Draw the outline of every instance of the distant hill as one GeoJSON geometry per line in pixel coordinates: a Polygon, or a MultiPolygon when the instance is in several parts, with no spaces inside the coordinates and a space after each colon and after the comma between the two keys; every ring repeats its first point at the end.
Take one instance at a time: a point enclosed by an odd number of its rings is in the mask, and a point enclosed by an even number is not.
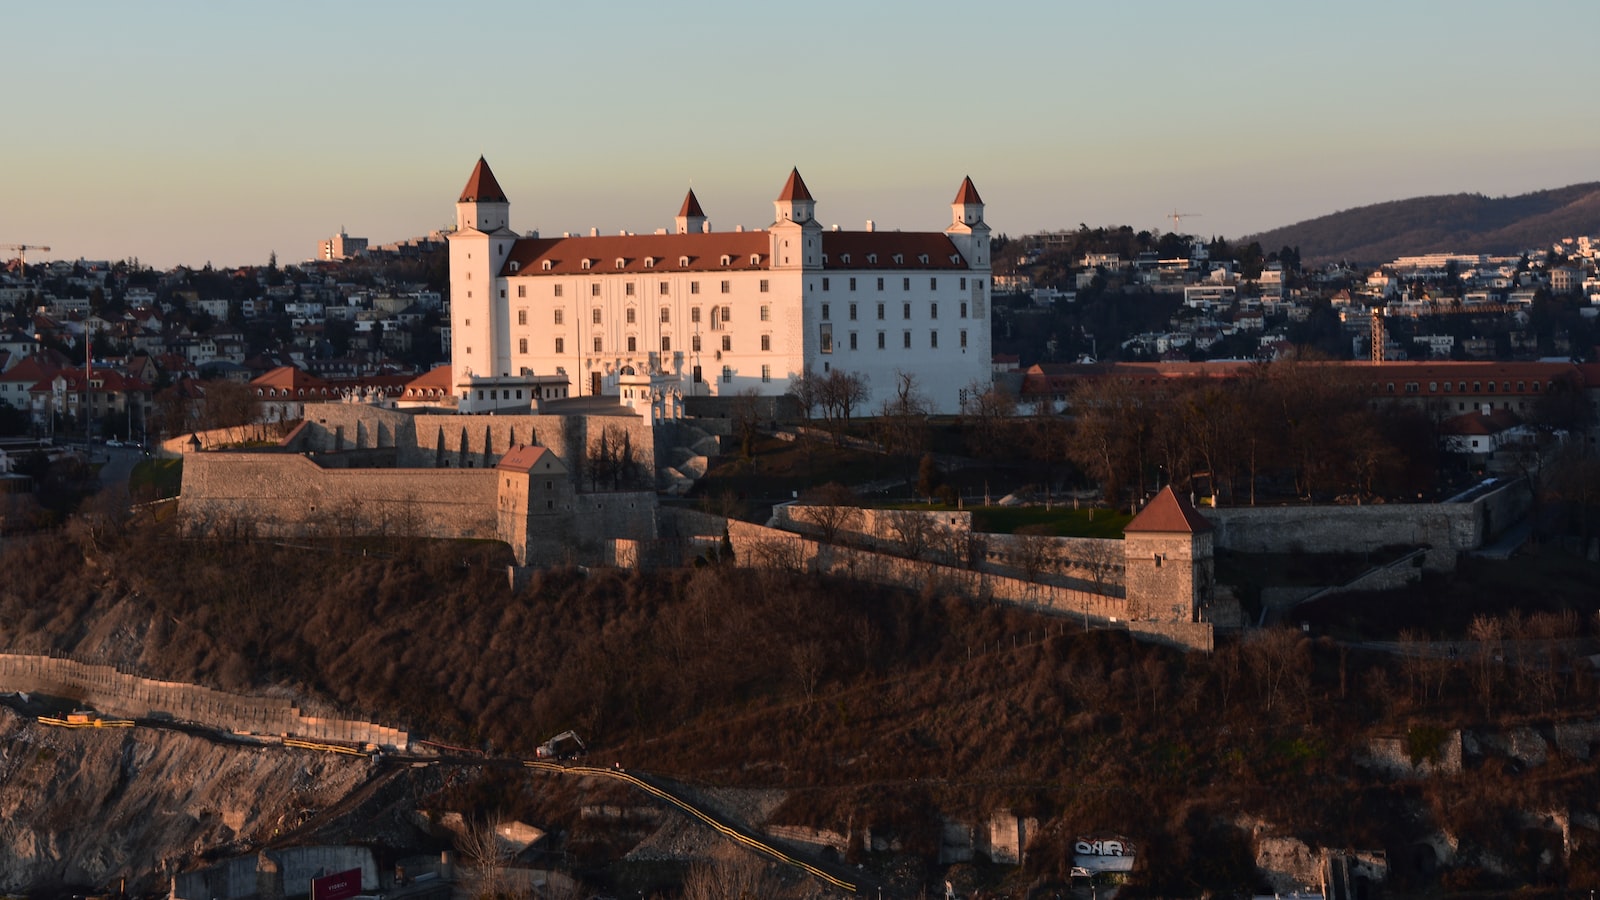
{"type": "Polygon", "coordinates": [[[1441,195],[1386,202],[1339,212],[1243,238],[1243,242],[1256,241],[1268,252],[1285,246],[1298,247],[1304,262],[1342,261],[1377,264],[1400,256],[1436,252],[1511,254],[1546,245],[1563,237],[1600,233],[1600,181],[1508,197],[1491,198],[1478,194],[1441,195]]]}

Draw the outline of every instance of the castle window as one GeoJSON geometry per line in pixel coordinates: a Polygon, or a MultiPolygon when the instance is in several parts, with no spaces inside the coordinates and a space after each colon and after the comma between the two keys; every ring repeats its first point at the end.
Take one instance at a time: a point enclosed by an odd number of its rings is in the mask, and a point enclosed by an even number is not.
{"type": "Polygon", "coordinates": [[[723,335],[721,341],[722,351],[727,352],[731,352],[731,336],[727,335],[723,335]]]}
{"type": "Polygon", "coordinates": [[[830,290],[830,279],[825,276],[822,280],[822,290],[826,292],[830,290]]]}
{"type": "Polygon", "coordinates": [[[634,336],[628,336],[627,341],[627,352],[632,353],[637,352],[637,338],[634,336]]]}
{"type": "Polygon", "coordinates": [[[591,317],[593,325],[598,325],[602,324],[602,311],[598,308],[594,308],[591,317]]]}
{"type": "Polygon", "coordinates": [[[544,260],[542,263],[542,270],[547,272],[552,270],[553,265],[551,260],[544,260]]]}
{"type": "Polygon", "coordinates": [[[527,312],[524,308],[517,311],[517,324],[524,327],[527,323],[527,312]]]}
{"type": "Polygon", "coordinates": [[[701,352],[702,347],[701,342],[701,338],[699,334],[694,334],[691,338],[691,350],[696,353],[701,352]]]}
{"type": "Polygon", "coordinates": [[[821,318],[827,321],[830,317],[830,304],[825,303],[821,305],[821,318]]]}
{"type": "Polygon", "coordinates": [[[929,261],[929,256],[926,254],[919,254],[919,263],[926,265],[929,261]]]}
{"type": "Polygon", "coordinates": [[[588,270],[592,268],[594,260],[587,258],[581,259],[581,268],[584,270],[588,270]]]}
{"type": "Polygon", "coordinates": [[[849,333],[849,348],[853,351],[858,349],[858,334],[853,331],[849,333]]]}
{"type": "Polygon", "coordinates": [[[877,345],[878,349],[882,350],[886,348],[886,333],[881,331],[877,332],[877,345]]]}
{"type": "Polygon", "coordinates": [[[964,329],[959,332],[959,344],[961,349],[965,350],[968,345],[968,332],[964,329]]]}
{"type": "Polygon", "coordinates": [[[653,257],[646,257],[644,261],[645,268],[653,268],[655,264],[656,259],[653,257]]]}
{"type": "Polygon", "coordinates": [[[910,331],[905,331],[903,334],[903,349],[911,349],[911,344],[912,336],[910,331]]]}
{"type": "Polygon", "coordinates": [[[517,287],[517,295],[518,299],[526,297],[526,286],[519,284],[517,287]]]}
{"type": "Polygon", "coordinates": [[[636,310],[630,306],[625,312],[625,324],[632,325],[636,323],[636,310]]]}
{"type": "MultiPolygon", "coordinates": [[[[953,264],[960,264],[960,256],[957,254],[951,254],[949,257],[949,261],[953,264]]],[[[963,289],[965,286],[963,282],[963,289]]]]}
{"type": "Polygon", "coordinates": [[[694,307],[690,310],[691,322],[697,324],[701,322],[701,307],[694,307]]]}
{"type": "MultiPolygon", "coordinates": [[[[961,278],[959,284],[959,289],[963,291],[967,289],[967,278],[961,278]]],[[[951,261],[956,261],[953,257],[951,261]]]]}
{"type": "Polygon", "coordinates": [[[698,295],[700,291],[699,290],[699,281],[690,281],[690,295],[698,295]]]}
{"type": "Polygon", "coordinates": [[[750,266],[758,266],[760,263],[760,256],[757,254],[752,254],[750,261],[750,266]]]}
{"type": "Polygon", "coordinates": [[[764,383],[770,382],[771,378],[771,369],[770,365],[764,364],[761,367],[761,378],[764,383]]]}
{"type": "Polygon", "coordinates": [[[668,353],[671,351],[670,340],[670,336],[662,336],[660,339],[660,351],[663,353],[668,353]]]}
{"type": "Polygon", "coordinates": [[[601,294],[601,287],[599,283],[594,283],[590,285],[590,293],[592,297],[599,297],[601,294]]]}
{"type": "Polygon", "coordinates": [[[959,317],[964,319],[968,317],[968,306],[966,302],[961,302],[959,305],[959,317]]]}
{"type": "Polygon", "coordinates": [[[670,308],[664,306],[660,308],[660,322],[666,324],[670,322],[670,308]]]}
{"type": "Polygon", "coordinates": [[[528,353],[528,342],[527,338],[519,338],[519,353],[524,354],[528,353]]]}
{"type": "Polygon", "coordinates": [[[930,347],[934,349],[938,349],[938,332],[933,330],[930,334],[930,347]]]}
{"type": "Polygon", "coordinates": [[[854,277],[849,277],[849,290],[854,292],[857,288],[857,279],[854,277]]]}
{"type": "Polygon", "coordinates": [[[722,369],[722,381],[725,383],[731,383],[732,377],[732,373],[731,366],[724,365],[722,369]]]}
{"type": "Polygon", "coordinates": [[[689,264],[689,256],[680,256],[679,263],[680,267],[684,267],[686,268],[689,264]]]}
{"type": "Polygon", "coordinates": [[[602,338],[598,336],[595,336],[592,343],[593,347],[593,352],[598,354],[602,352],[602,338]]]}
{"type": "Polygon", "coordinates": [[[720,293],[725,294],[730,293],[731,282],[727,280],[722,280],[720,283],[720,293]]]}
{"type": "Polygon", "coordinates": [[[892,257],[894,265],[903,265],[903,254],[894,254],[892,257]]]}
{"type": "Polygon", "coordinates": [[[564,354],[564,338],[558,337],[554,339],[554,352],[557,354],[564,354]]]}
{"type": "Polygon", "coordinates": [[[769,291],[769,281],[766,279],[761,279],[759,283],[759,292],[766,293],[769,291]]]}
{"type": "Polygon", "coordinates": [[[930,290],[937,290],[937,277],[930,277],[930,290]]]}
{"type": "Polygon", "coordinates": [[[615,262],[615,268],[619,269],[623,269],[626,264],[626,259],[623,257],[618,257],[615,262]]]}
{"type": "Polygon", "coordinates": [[[826,354],[832,353],[833,351],[831,324],[824,323],[820,327],[820,352],[826,354]]]}
{"type": "Polygon", "coordinates": [[[849,319],[854,322],[858,317],[858,307],[856,303],[853,302],[849,304],[849,319]]]}
{"type": "Polygon", "coordinates": [[[626,296],[635,296],[635,285],[631,282],[626,283],[624,292],[626,296]]]}
{"type": "Polygon", "coordinates": [[[558,283],[553,285],[553,297],[559,298],[563,296],[563,285],[558,283]]]}
{"type": "Polygon", "coordinates": [[[764,322],[770,320],[770,307],[766,305],[762,305],[759,309],[759,319],[764,322]]]}
{"type": "Polygon", "coordinates": [[[725,254],[720,257],[720,265],[727,266],[731,264],[731,256],[725,254]]]}
{"type": "Polygon", "coordinates": [[[767,352],[771,350],[771,336],[768,334],[764,334],[760,336],[760,348],[763,352],[767,352]]]}
{"type": "Polygon", "coordinates": [[[911,303],[903,303],[903,319],[908,320],[911,318],[911,303]]]}
{"type": "Polygon", "coordinates": [[[721,317],[724,323],[731,321],[731,307],[726,305],[721,307],[721,317]]]}
{"type": "Polygon", "coordinates": [[[930,304],[930,319],[938,319],[938,304],[935,302],[930,304]]]}
{"type": "Polygon", "coordinates": [[[903,291],[910,291],[910,281],[911,281],[909,277],[903,277],[903,291]]]}
{"type": "MultiPolygon", "coordinates": [[[[513,261],[509,263],[509,268],[510,272],[514,273],[518,271],[520,267],[518,262],[513,261]]],[[[503,253],[503,248],[501,248],[501,252],[503,253]]]]}
{"type": "Polygon", "coordinates": [[[877,264],[877,254],[873,253],[869,253],[867,256],[867,263],[873,265],[877,264]]]}

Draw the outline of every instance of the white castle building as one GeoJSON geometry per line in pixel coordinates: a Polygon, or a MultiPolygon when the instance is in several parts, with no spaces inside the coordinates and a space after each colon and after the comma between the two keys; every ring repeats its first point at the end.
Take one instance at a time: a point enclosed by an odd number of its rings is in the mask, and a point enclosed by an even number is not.
{"type": "Polygon", "coordinates": [[[510,228],[509,201],[481,157],[457,202],[456,230],[450,237],[452,368],[461,412],[527,409],[536,397],[605,395],[619,398],[646,385],[657,401],[695,396],[782,395],[805,370],[823,376],[838,370],[864,377],[872,395],[861,411],[873,411],[894,392],[897,372],[910,373],[934,412],[955,412],[965,388],[991,379],[989,227],[984,223],[982,202],[969,177],[951,205],[952,223],[939,232],[827,231],[815,219],[816,202],[795,170],[775,201],[776,221],[766,230],[714,232],[691,190],[670,233],[559,237],[520,236],[510,228]]]}

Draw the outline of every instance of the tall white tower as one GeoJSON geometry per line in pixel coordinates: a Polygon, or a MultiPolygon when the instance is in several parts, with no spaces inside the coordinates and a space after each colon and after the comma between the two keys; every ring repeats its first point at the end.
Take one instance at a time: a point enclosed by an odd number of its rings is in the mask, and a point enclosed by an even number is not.
{"type": "Polygon", "coordinates": [[[470,412],[495,406],[477,402],[478,387],[484,380],[518,375],[511,370],[509,311],[507,304],[495,302],[502,270],[517,236],[509,227],[509,202],[485,160],[480,157],[456,204],[456,230],[449,237],[451,300],[451,363],[461,411],[470,412]]]}
{"type": "Polygon", "coordinates": [[[821,243],[822,228],[814,218],[815,202],[797,169],[793,169],[779,196],[774,202],[776,218],[770,230],[772,237],[772,269],[820,268],[822,264],[821,243]]]}

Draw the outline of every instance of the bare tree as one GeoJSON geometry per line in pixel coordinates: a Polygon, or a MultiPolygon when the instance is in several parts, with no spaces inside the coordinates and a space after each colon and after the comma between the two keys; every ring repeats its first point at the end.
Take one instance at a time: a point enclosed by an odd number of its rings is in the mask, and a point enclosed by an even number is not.
{"type": "Polygon", "coordinates": [[[761,410],[759,398],[754,388],[747,388],[734,397],[730,407],[730,415],[733,431],[739,440],[741,457],[747,460],[752,458],[754,445],[761,419],[761,410]]]}
{"type": "Polygon", "coordinates": [[[936,536],[936,526],[928,515],[914,510],[894,510],[888,512],[886,516],[888,529],[902,552],[912,560],[922,560],[933,546],[936,536]]]}
{"type": "Polygon", "coordinates": [[[744,900],[748,898],[772,898],[778,900],[795,896],[795,892],[784,887],[781,879],[773,870],[772,866],[744,851],[734,849],[720,854],[718,859],[708,862],[695,862],[690,868],[683,885],[682,900],[744,900]]]}
{"type": "Polygon", "coordinates": [[[1016,414],[1016,400],[1011,394],[992,382],[974,381],[963,389],[961,407],[963,429],[966,433],[969,450],[978,456],[989,457],[1002,455],[1012,450],[1012,421],[1016,414]]]}
{"type": "Polygon", "coordinates": [[[927,400],[922,394],[914,373],[896,369],[893,395],[885,399],[879,409],[877,433],[880,443],[888,453],[912,457],[925,448],[928,442],[927,418],[929,411],[927,400]]]}
{"type": "Polygon", "coordinates": [[[851,489],[837,482],[830,482],[819,487],[805,491],[800,498],[806,505],[806,518],[820,530],[821,541],[830,544],[836,543],[840,532],[859,526],[861,515],[857,497],[851,489]]]}
{"type": "Polygon", "coordinates": [[[501,893],[504,869],[514,855],[509,847],[499,837],[500,820],[487,818],[470,822],[464,830],[457,835],[457,848],[472,865],[469,882],[474,900],[497,900],[501,893]]]}

